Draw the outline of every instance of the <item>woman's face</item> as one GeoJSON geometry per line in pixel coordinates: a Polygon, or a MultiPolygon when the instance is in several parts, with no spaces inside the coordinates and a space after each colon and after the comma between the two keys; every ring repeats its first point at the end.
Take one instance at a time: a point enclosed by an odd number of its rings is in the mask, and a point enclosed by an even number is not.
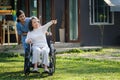
{"type": "Polygon", "coordinates": [[[32,23],[33,29],[37,29],[40,25],[39,20],[37,19],[32,19],[32,23]]]}
{"type": "Polygon", "coordinates": [[[25,14],[23,13],[17,18],[21,21],[19,22],[24,22],[25,20],[25,14]]]}

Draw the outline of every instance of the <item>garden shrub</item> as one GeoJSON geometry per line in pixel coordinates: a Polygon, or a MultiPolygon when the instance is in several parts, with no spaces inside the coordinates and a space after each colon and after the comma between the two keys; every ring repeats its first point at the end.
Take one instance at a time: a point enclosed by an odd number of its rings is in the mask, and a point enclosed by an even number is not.
{"type": "Polygon", "coordinates": [[[20,53],[7,52],[2,52],[1,54],[0,52],[0,57],[19,57],[20,55],[20,53]]]}

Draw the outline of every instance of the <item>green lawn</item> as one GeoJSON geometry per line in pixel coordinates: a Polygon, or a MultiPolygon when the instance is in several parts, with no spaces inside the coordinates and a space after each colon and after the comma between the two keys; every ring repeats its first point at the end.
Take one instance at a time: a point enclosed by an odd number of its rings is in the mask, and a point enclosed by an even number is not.
{"type": "MultiPolygon", "coordinates": [[[[57,54],[56,71],[53,76],[42,75],[38,73],[30,73],[30,75],[29,76],[25,76],[23,72],[23,70],[24,58],[22,56],[16,57],[0,57],[0,80],[120,80],[120,62],[115,61],[103,60],[98,60],[85,58],[81,57],[73,56],[58,56],[57,54]]],[[[41,72],[41,67],[40,70],[41,72]]]]}

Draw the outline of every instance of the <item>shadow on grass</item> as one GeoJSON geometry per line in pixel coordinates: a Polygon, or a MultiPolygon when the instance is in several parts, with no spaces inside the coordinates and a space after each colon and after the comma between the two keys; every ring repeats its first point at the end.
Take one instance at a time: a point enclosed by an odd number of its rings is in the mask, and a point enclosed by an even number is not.
{"type": "Polygon", "coordinates": [[[35,73],[31,73],[27,76],[24,75],[24,71],[19,71],[15,72],[8,72],[0,73],[0,80],[24,80],[37,79],[44,78],[50,76],[47,74],[35,73]]]}
{"type": "Polygon", "coordinates": [[[23,72],[21,71],[17,71],[19,72],[8,72],[0,73],[0,79],[12,79],[10,80],[14,79],[12,80],[18,79],[22,78],[21,79],[23,78],[21,77],[23,72]]]}
{"type": "Polygon", "coordinates": [[[8,58],[0,58],[0,62],[23,62],[25,60],[23,59],[11,59],[11,60],[8,58]]]}
{"type": "Polygon", "coordinates": [[[0,58],[0,63],[5,63],[3,64],[5,65],[1,64],[0,67],[0,80],[25,80],[36,79],[45,78],[50,75],[46,74],[36,73],[31,73],[27,76],[25,76],[24,71],[21,71],[19,70],[24,69],[24,65],[23,67],[24,63],[24,58],[19,58],[21,59],[17,58],[0,58]],[[21,64],[22,62],[22,66],[21,64]]]}

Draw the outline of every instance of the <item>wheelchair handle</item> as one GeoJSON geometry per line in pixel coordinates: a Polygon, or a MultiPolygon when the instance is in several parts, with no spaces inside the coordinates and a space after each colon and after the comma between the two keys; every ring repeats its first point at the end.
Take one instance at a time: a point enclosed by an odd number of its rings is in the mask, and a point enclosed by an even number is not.
{"type": "Polygon", "coordinates": [[[32,50],[32,43],[28,44],[30,45],[30,53],[32,50]]]}

